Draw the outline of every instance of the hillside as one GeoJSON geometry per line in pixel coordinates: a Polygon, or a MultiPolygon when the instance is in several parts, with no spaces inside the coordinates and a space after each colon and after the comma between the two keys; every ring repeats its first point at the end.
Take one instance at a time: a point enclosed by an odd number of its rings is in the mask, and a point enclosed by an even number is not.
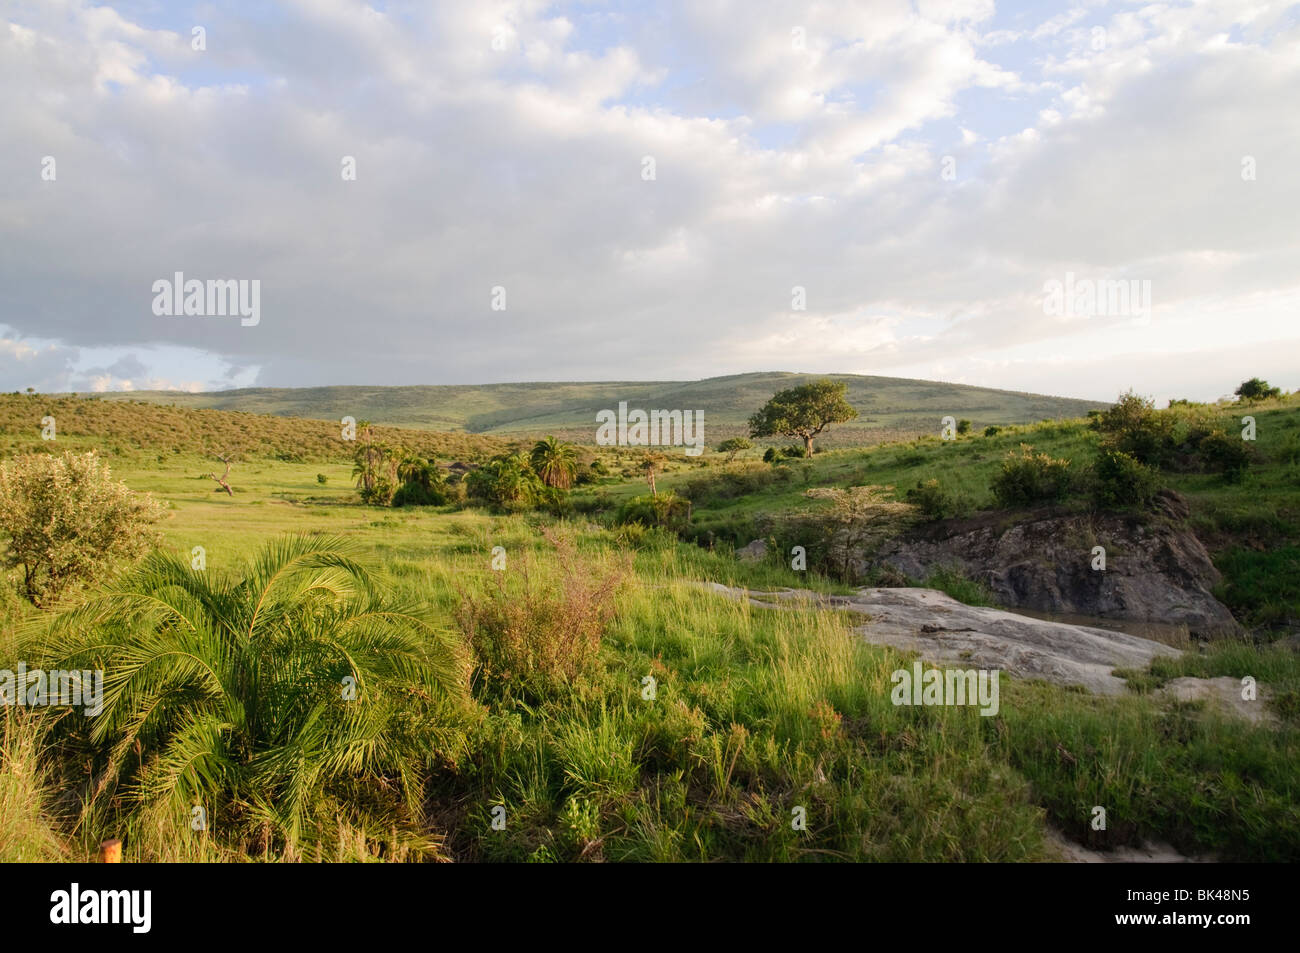
{"type": "MultiPolygon", "coordinates": [[[[132,400],[273,415],[335,420],[345,415],[398,427],[506,435],[552,432],[574,441],[593,442],[597,412],[627,400],[630,408],[704,410],[708,443],[742,432],[746,421],[773,393],[817,376],[780,372],[765,372],[704,379],[699,381],[540,383],[382,387],[342,386],[299,388],[251,388],[209,393],[145,392],[100,395],[108,400],[132,400]]],[[[936,431],[943,415],[971,419],[977,427],[1081,416],[1104,403],[937,382],[873,376],[829,375],[848,384],[848,398],[861,415],[852,425],[832,428],[824,442],[830,445],[852,445],[897,435],[936,431]]]]}
{"type": "MultiPolygon", "coordinates": [[[[247,457],[271,458],[289,461],[329,461],[350,459],[355,445],[342,441],[339,423],[321,420],[301,419],[191,407],[175,407],[135,400],[103,400],[90,397],[0,394],[0,456],[39,448],[74,449],[90,446],[113,455],[141,451],[208,456],[231,453],[247,457]],[[42,419],[55,418],[55,443],[42,440],[42,419]]],[[[475,434],[434,432],[376,425],[375,438],[379,443],[403,446],[431,457],[475,460],[500,451],[507,443],[503,439],[475,434]]]]}

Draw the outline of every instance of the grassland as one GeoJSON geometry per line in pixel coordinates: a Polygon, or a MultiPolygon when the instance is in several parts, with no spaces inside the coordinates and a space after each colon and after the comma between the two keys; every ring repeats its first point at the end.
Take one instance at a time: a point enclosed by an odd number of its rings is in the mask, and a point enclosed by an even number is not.
{"type": "MultiPolygon", "coordinates": [[[[212,408],[272,415],[336,420],[345,415],[405,428],[504,435],[554,433],[572,442],[593,443],[596,413],[628,400],[629,407],[704,410],[709,445],[743,433],[747,419],[776,391],[809,381],[809,375],[785,373],[752,373],[687,382],[530,383],[448,386],[376,387],[252,388],[202,394],[167,392],[136,392],[122,399],[165,403],[184,408],[212,408]]],[[[831,428],[823,440],[828,445],[861,446],[886,438],[934,431],[945,414],[970,419],[980,428],[992,424],[1020,424],[1080,415],[1105,403],[927,381],[856,375],[830,375],[848,385],[848,399],[861,415],[849,425],[831,428]]]]}
{"type": "MultiPolygon", "coordinates": [[[[746,540],[764,517],[816,505],[802,495],[810,486],[893,485],[896,492],[933,475],[974,507],[988,506],[988,480],[1006,451],[1024,442],[1060,455],[1086,457],[1096,437],[1078,420],[947,442],[925,439],[792,460],[788,476],[755,487],[725,474],[773,471],[754,459],[686,465],[661,477],[660,492],[697,482],[694,535],[713,533],[711,550],[658,531],[629,534],[609,519],[618,501],[646,492],[643,481],[618,479],[574,493],[576,514],[496,516],[472,508],[363,508],[351,486],[350,465],[315,440],[313,424],[285,419],[293,446],[322,447],[319,459],[285,459],[275,439],[251,443],[233,475],[234,497],[214,492],[210,456],[185,438],[185,425],[217,427],[205,440],[221,446],[227,427],[271,427],[267,419],[161,407],[182,431],[169,446],[145,427],[137,438],[116,431],[127,422],[59,430],[69,447],[99,446],[128,485],[166,500],[165,546],[183,555],[202,545],[210,572],[235,571],[267,541],[287,534],[338,534],[355,541],[393,592],[425,602],[452,632],[467,598],[487,598],[502,587],[508,604],[539,610],[565,588],[566,571],[596,575],[631,559],[592,668],[550,689],[475,686],[456,718],[429,727],[444,739],[427,772],[420,813],[379,829],[342,815],[291,851],[274,841],[259,852],[211,833],[115,826],[111,813],[78,828],[74,812],[87,784],[84,770],[51,750],[32,711],[8,710],[0,773],[0,859],[87,859],[102,837],[127,833],[127,860],[419,859],[552,861],[641,860],[811,860],[1037,861],[1054,856],[1045,836],[1048,823],[1097,848],[1161,839],[1187,852],[1244,860],[1300,860],[1300,730],[1294,717],[1254,727],[1197,704],[1171,702],[1149,690],[1174,674],[1258,674],[1262,684],[1285,695],[1300,683],[1294,654],[1237,643],[1136,677],[1130,696],[1103,699],[1045,683],[1005,680],[1001,713],[991,719],[960,707],[896,707],[889,702],[890,672],[910,664],[908,656],[856,639],[848,616],[801,606],[788,611],[759,609],[703,592],[701,580],[757,588],[785,585],[840,592],[843,583],[773,563],[737,562],[727,543],[746,540]],[[564,565],[541,531],[560,532],[575,541],[573,565],[564,565]],[[1108,830],[1090,828],[1094,805],[1108,808],[1108,830]],[[509,555],[506,573],[488,568],[496,545],[509,555]],[[496,807],[505,807],[505,830],[491,827],[496,807]],[[798,808],[807,816],[807,831],[791,828],[798,808]]],[[[1265,630],[1280,630],[1300,617],[1296,574],[1286,570],[1300,521],[1297,461],[1288,450],[1300,424],[1300,406],[1283,400],[1257,409],[1261,463],[1240,485],[1202,474],[1174,475],[1227,578],[1226,599],[1265,630]]],[[[43,617],[5,592],[4,660],[11,668],[20,627],[43,617]]],[[[8,430],[9,451],[33,448],[28,411],[20,435],[8,430]]]]}

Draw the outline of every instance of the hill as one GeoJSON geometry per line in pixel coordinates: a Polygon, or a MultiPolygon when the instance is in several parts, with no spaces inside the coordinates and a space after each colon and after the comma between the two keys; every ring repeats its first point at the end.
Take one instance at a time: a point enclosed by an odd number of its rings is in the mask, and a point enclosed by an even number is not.
{"type": "MultiPolygon", "coordinates": [[[[108,400],[128,400],[336,421],[346,415],[389,425],[416,429],[506,435],[553,433],[577,442],[594,442],[596,413],[627,401],[630,408],[704,410],[709,444],[744,431],[747,418],[777,391],[820,376],[780,372],[763,372],[687,381],[532,383],[408,386],[338,386],[299,388],[251,388],[195,394],[159,391],[99,395],[108,400]]],[[[825,375],[848,384],[848,398],[861,415],[852,425],[832,428],[825,441],[828,445],[853,445],[901,435],[937,431],[943,415],[971,419],[976,427],[1078,417],[1106,403],[922,380],[856,375],[825,375]]]]}
{"type": "MultiPolygon", "coordinates": [[[[350,459],[356,445],[342,440],[339,423],[196,407],[178,407],[127,399],[106,400],[88,397],[0,394],[0,456],[37,449],[77,449],[93,447],[114,456],[139,451],[207,456],[226,454],[293,461],[336,461],[350,459]],[[54,417],[55,443],[42,440],[43,419],[54,417]]],[[[476,460],[501,451],[507,444],[502,438],[464,433],[444,433],[376,425],[375,438],[378,443],[403,446],[431,457],[476,460]]]]}

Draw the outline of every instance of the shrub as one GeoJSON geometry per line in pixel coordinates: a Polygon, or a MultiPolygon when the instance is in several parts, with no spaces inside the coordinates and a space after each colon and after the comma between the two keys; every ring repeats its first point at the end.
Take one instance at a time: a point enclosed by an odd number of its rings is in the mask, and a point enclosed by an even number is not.
{"type": "Polygon", "coordinates": [[[639,523],[646,527],[658,527],[680,534],[690,523],[691,501],[677,496],[672,490],[655,496],[639,496],[625,502],[619,509],[616,519],[619,524],[639,523]]]}
{"type": "Polygon", "coordinates": [[[323,485],[327,483],[328,479],[327,475],[322,473],[318,473],[316,477],[318,484],[323,485]]]}
{"type": "Polygon", "coordinates": [[[355,545],[334,537],[296,537],[269,542],[238,574],[192,570],[187,556],[156,552],[116,584],[52,622],[45,653],[59,669],[104,669],[102,708],[88,733],[66,718],[57,727],[69,748],[65,760],[92,768],[98,785],[84,810],[110,809],[131,826],[188,833],[192,805],[204,805],[215,838],[247,852],[279,845],[292,858],[300,844],[338,836],[336,815],[352,817],[372,829],[403,831],[414,842],[425,842],[423,807],[428,765],[444,758],[468,684],[466,658],[453,635],[431,623],[428,605],[397,600],[385,591],[355,545]]]}
{"type": "Polygon", "coordinates": [[[391,505],[395,507],[412,506],[437,506],[444,505],[449,502],[451,495],[445,484],[439,484],[427,486],[414,482],[406,482],[392,495],[391,505]]]}
{"type": "Polygon", "coordinates": [[[725,440],[720,443],[717,448],[717,452],[727,454],[729,463],[741,451],[752,448],[753,444],[750,440],[744,437],[734,437],[725,440]]]}
{"type": "Polygon", "coordinates": [[[22,569],[21,593],[39,607],[55,601],[72,586],[94,582],[129,560],[134,560],[161,541],[151,526],[163,516],[163,508],[151,496],[134,493],[122,483],[111,480],[110,468],[92,452],[81,454],[66,452],[61,457],[43,453],[21,456],[0,465],[0,524],[10,543],[3,558],[5,567],[22,569]]]}
{"type": "Polygon", "coordinates": [[[1093,497],[1097,506],[1107,509],[1114,509],[1144,505],[1150,501],[1158,488],[1159,475],[1157,471],[1122,451],[1104,450],[1098,456],[1093,473],[1093,497]]]}
{"type": "Polygon", "coordinates": [[[923,515],[932,520],[944,519],[956,514],[958,507],[953,496],[943,489],[937,479],[931,479],[924,481],[918,481],[916,486],[907,491],[906,502],[919,508],[923,515]]]}
{"type": "Polygon", "coordinates": [[[778,452],[776,448],[770,447],[765,450],[762,460],[768,463],[775,463],[778,459],[778,452]]]}
{"type": "Polygon", "coordinates": [[[530,467],[528,461],[518,454],[502,454],[465,476],[466,493],[470,499],[485,502],[495,508],[509,512],[515,512],[532,507],[541,495],[542,484],[530,467]]]}
{"type": "Polygon", "coordinates": [[[1097,417],[1094,424],[1103,435],[1103,446],[1108,449],[1121,451],[1146,464],[1159,466],[1172,452],[1172,433],[1174,421],[1171,416],[1156,411],[1150,399],[1129,392],[1120,396],[1116,403],[1097,417]]]}
{"type": "Polygon", "coordinates": [[[1240,482],[1250,464],[1250,453],[1245,441],[1238,436],[1227,435],[1223,430],[1216,429],[1199,441],[1198,452],[1207,469],[1222,473],[1228,482],[1240,482]]]}
{"type": "Polygon", "coordinates": [[[969,433],[973,423],[968,419],[962,419],[958,421],[956,431],[958,435],[965,435],[969,433]]]}
{"type": "Polygon", "coordinates": [[[1069,460],[1054,458],[1045,453],[1033,453],[1033,447],[1022,444],[1019,455],[1014,452],[1009,453],[1000,471],[992,480],[991,489],[999,504],[1006,508],[1042,502],[1054,502],[1064,499],[1070,488],[1069,460]]]}
{"type": "Polygon", "coordinates": [[[533,699],[550,697],[596,669],[604,631],[614,617],[616,596],[630,570],[629,556],[607,557],[603,565],[579,560],[572,539],[543,530],[555,554],[547,556],[547,572],[539,572],[526,555],[521,556],[508,573],[493,573],[494,579],[473,592],[462,592],[455,618],[474,653],[476,667],[473,682],[476,692],[501,699],[517,692],[533,699]]]}
{"type": "Polygon", "coordinates": [[[1002,428],[998,426],[992,425],[985,428],[983,432],[983,437],[991,437],[995,436],[1001,432],[1002,428]]]}

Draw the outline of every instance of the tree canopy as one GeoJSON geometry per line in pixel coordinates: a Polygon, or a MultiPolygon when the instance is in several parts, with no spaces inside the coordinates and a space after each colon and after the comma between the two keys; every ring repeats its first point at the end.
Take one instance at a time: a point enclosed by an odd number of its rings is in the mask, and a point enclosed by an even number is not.
{"type": "Polygon", "coordinates": [[[767,404],[749,419],[750,437],[765,437],[779,435],[802,438],[808,455],[813,451],[813,438],[831,424],[845,422],[857,417],[858,413],[846,400],[847,384],[826,379],[822,379],[781,391],[772,397],[767,404]]]}

